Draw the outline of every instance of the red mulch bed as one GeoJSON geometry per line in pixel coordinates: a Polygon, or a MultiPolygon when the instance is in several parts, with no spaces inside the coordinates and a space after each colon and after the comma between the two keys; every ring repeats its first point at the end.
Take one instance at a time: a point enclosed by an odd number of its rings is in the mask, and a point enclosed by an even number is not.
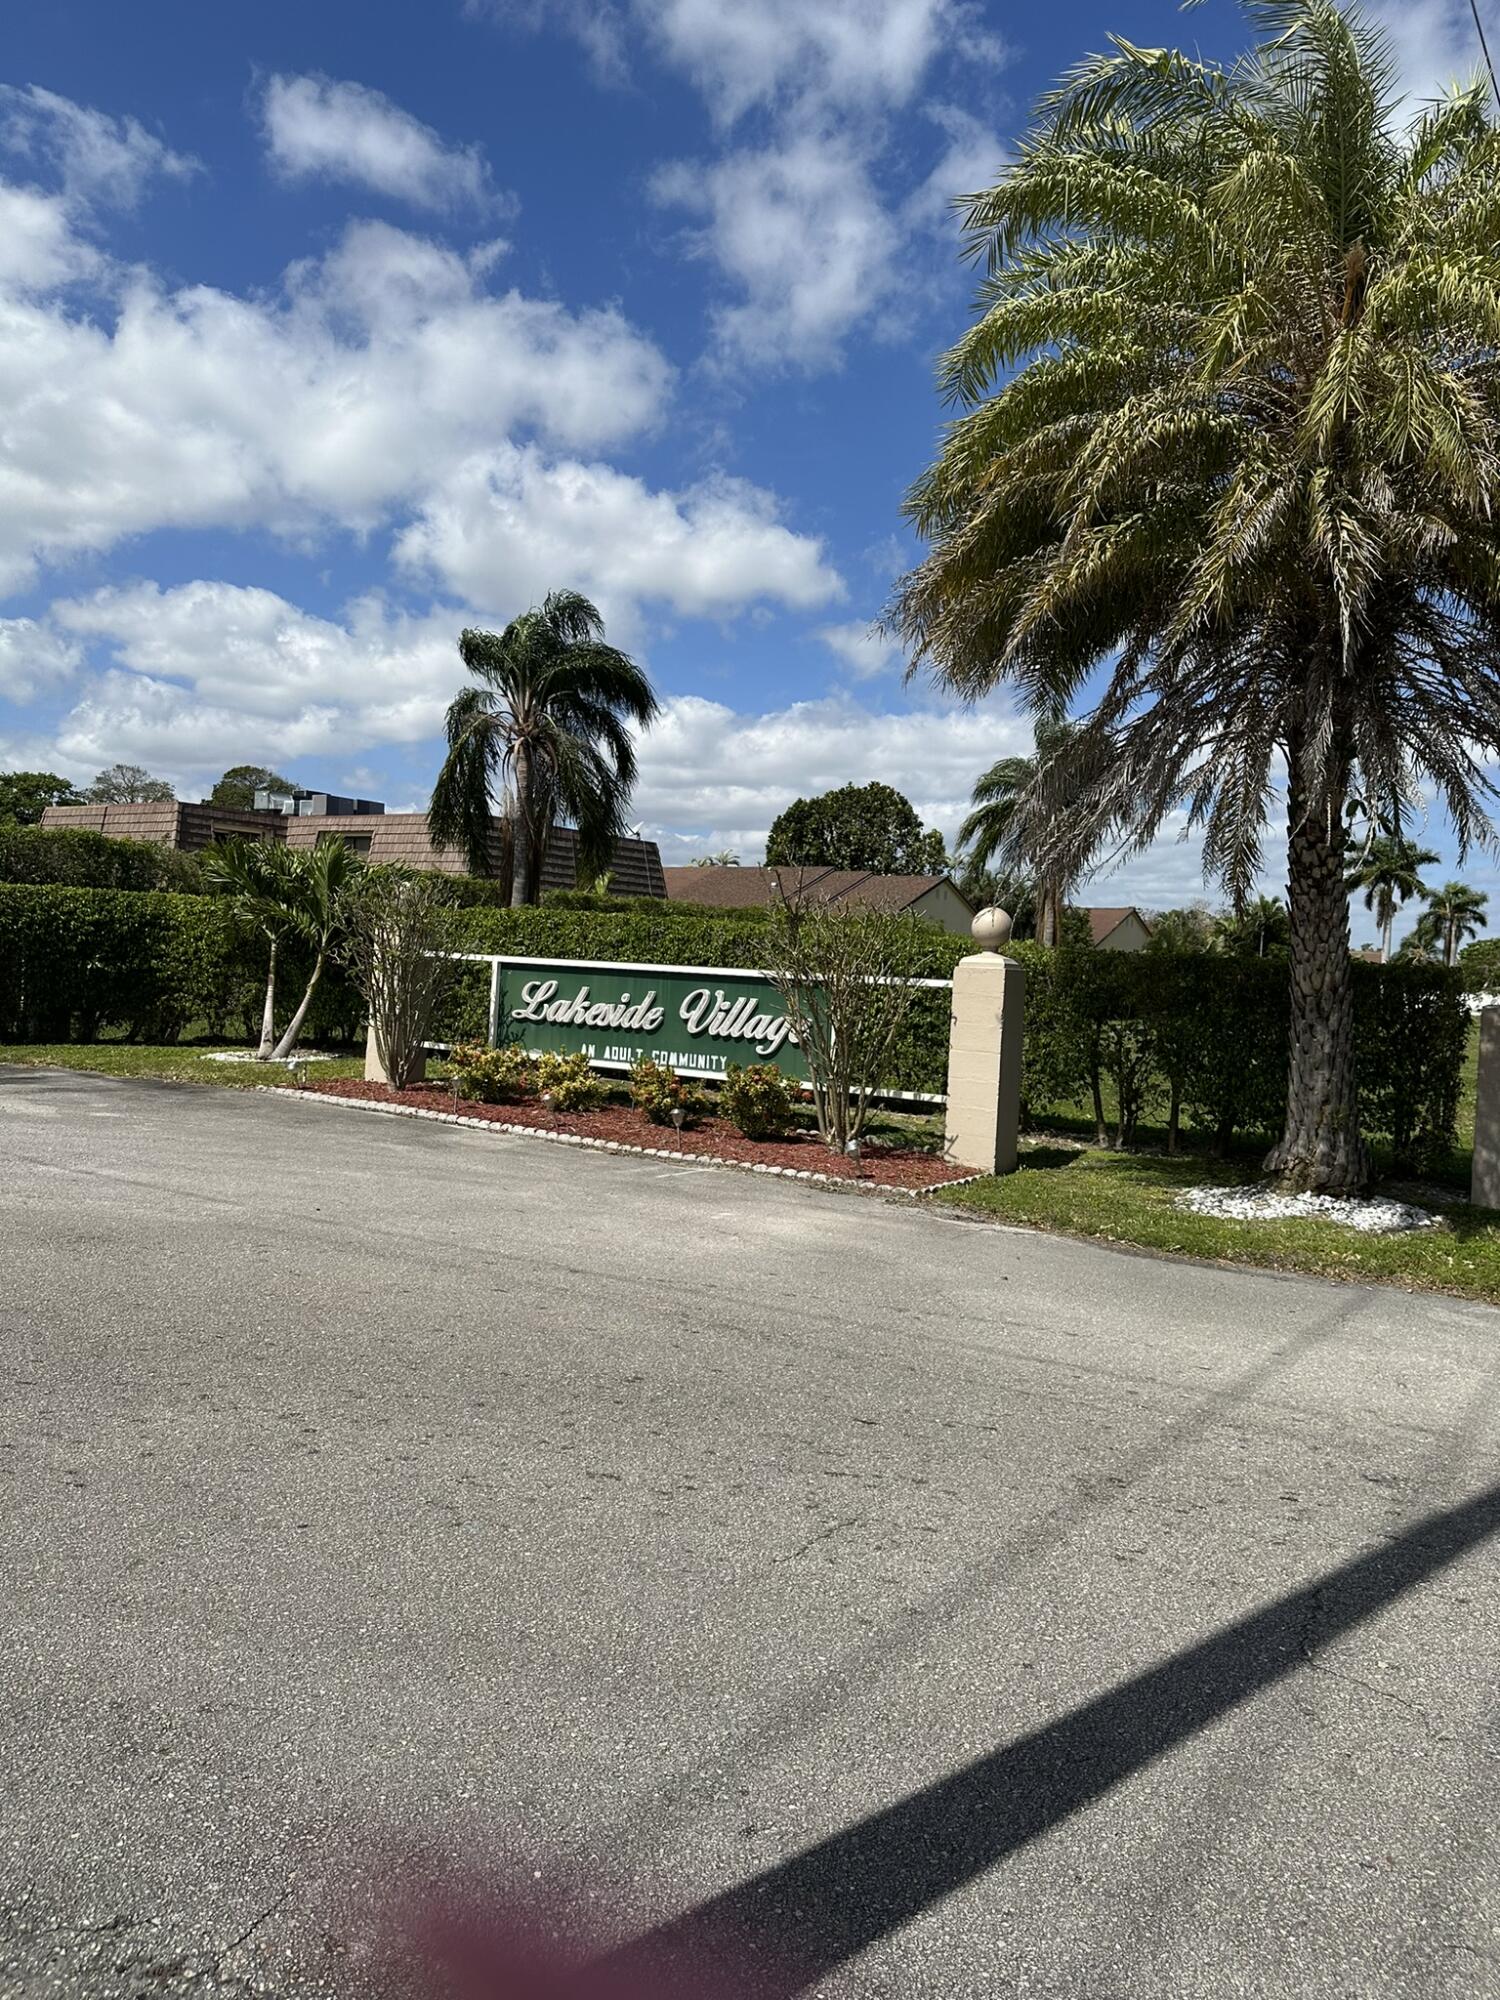
{"type": "Polygon", "coordinates": [[[870,1142],[857,1162],[829,1152],[815,1134],[798,1134],[779,1141],[749,1141],[728,1120],[714,1117],[677,1135],[672,1128],[654,1125],[634,1107],[612,1104],[593,1111],[551,1114],[537,1104],[491,1105],[459,1099],[456,1106],[450,1090],[430,1086],[397,1091],[384,1084],[348,1079],[318,1079],[301,1086],[310,1093],[406,1105],[420,1109],[460,1114],[493,1122],[575,1134],[584,1137],[714,1159],[810,1171],[878,1186],[920,1191],[967,1177],[969,1171],[919,1149],[870,1142]]]}

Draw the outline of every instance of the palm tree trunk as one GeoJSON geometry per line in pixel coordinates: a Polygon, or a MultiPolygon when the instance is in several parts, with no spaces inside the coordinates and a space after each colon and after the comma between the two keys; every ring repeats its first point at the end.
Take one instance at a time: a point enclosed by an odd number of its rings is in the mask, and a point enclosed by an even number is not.
{"type": "Polygon", "coordinates": [[[1354,1059],[1354,1013],[1344,849],[1343,784],[1323,785],[1311,796],[1301,767],[1300,744],[1289,745],[1289,782],[1290,1038],[1287,1111],[1283,1136],[1267,1157],[1264,1166],[1293,1189],[1342,1194],[1362,1188],[1368,1177],[1368,1158],[1359,1131],[1354,1059]]]}
{"type": "Polygon", "coordinates": [[[1444,963],[1446,967],[1451,968],[1455,962],[1456,954],[1456,941],[1457,925],[1451,918],[1445,927],[1444,963]]]}
{"type": "Polygon", "coordinates": [[[1383,931],[1382,954],[1382,963],[1387,964],[1391,963],[1394,916],[1394,905],[1387,903],[1383,931]]]}
{"type": "Polygon", "coordinates": [[[533,803],[529,752],[525,741],[518,741],[515,746],[513,767],[515,796],[515,812],[512,856],[511,907],[523,906],[531,901],[530,888],[533,803]]]}
{"type": "Polygon", "coordinates": [[[270,939],[270,952],[260,1037],[257,1056],[260,1061],[270,1058],[274,1042],[274,1021],[277,945],[277,940],[273,934],[270,939]]]}
{"type": "Polygon", "coordinates": [[[272,1060],[281,1060],[286,1058],[294,1048],[321,976],[325,961],[325,954],[319,951],[307,987],[295,1013],[272,1055],[272,1060]]]}

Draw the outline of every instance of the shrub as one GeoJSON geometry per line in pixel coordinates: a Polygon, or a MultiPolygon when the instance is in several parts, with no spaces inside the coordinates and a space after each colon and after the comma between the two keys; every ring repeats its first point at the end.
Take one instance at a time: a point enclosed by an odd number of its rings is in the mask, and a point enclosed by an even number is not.
{"type": "Polygon", "coordinates": [[[470,1100],[487,1103],[511,1104],[521,1102],[537,1088],[536,1064],[519,1045],[511,1043],[492,1048],[481,1041],[456,1044],[451,1050],[449,1060],[460,1095],[470,1100]]]}
{"type": "Polygon", "coordinates": [[[799,1086],[770,1064],[744,1066],[730,1064],[719,1095],[719,1108],[743,1136],[752,1140],[774,1140],[785,1136],[795,1125],[795,1106],[800,1095],[799,1086]]]}
{"type": "Polygon", "coordinates": [[[421,1071],[425,1046],[462,963],[451,956],[458,943],[456,913],[441,877],[389,868],[367,870],[348,895],[342,956],[367,1004],[372,1038],[386,1074],[396,1088],[405,1088],[421,1071]]]}
{"type": "Polygon", "coordinates": [[[872,1099],[889,1083],[893,1048],[921,990],[911,984],[922,953],[917,920],[823,905],[801,906],[789,903],[776,909],[766,933],[764,962],[808,1069],[819,1133],[832,1151],[841,1152],[861,1135],[872,1099]]]}
{"type": "Polygon", "coordinates": [[[704,1092],[669,1068],[644,1055],[631,1068],[629,1083],[631,1103],[656,1125],[673,1124],[673,1110],[680,1110],[683,1114],[682,1123],[690,1125],[700,1122],[711,1108],[704,1092]]]}
{"type": "Polygon", "coordinates": [[[152,842],[115,838],[85,828],[67,827],[47,829],[0,820],[0,882],[61,885],[89,888],[203,893],[203,871],[199,858],[152,842]]]}
{"type": "Polygon", "coordinates": [[[601,1104],[607,1095],[607,1084],[591,1070],[587,1056],[580,1052],[572,1054],[545,1052],[532,1059],[538,1093],[551,1093],[555,1110],[566,1112],[590,1110],[601,1104]]]}

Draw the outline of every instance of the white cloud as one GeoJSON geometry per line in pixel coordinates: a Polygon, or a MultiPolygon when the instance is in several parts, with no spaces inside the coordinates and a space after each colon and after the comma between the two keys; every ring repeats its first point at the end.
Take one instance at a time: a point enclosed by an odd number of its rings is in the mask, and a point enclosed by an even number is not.
{"type": "Polygon", "coordinates": [[[438,733],[446,704],[464,678],[455,645],[458,620],[447,610],[416,617],[390,610],[377,595],[355,600],[341,622],[310,615],[269,590],[201,580],[167,590],[146,582],[54,604],[49,617],[62,634],[102,644],[110,663],[59,728],[59,749],[76,762],[137,761],[176,772],[209,770],[226,762],[352,752],[373,744],[419,742],[438,733]]]}
{"type": "MultiPolygon", "coordinates": [[[[580,311],[484,286],[491,248],[468,259],[382,223],[356,223],[324,259],[291,267],[279,297],[252,300],[202,285],[169,292],[139,271],[129,278],[112,325],[71,313],[58,301],[0,295],[0,592],[28,581],[36,561],[109,546],[151,528],[262,525],[286,533],[333,524],[365,531],[440,482],[472,453],[520,432],[565,448],[605,446],[637,434],[659,415],[673,376],[659,349],[611,308],[580,311]]],[[[44,262],[51,239],[33,230],[30,263],[44,262]]]]}
{"type": "Polygon", "coordinates": [[[45,687],[63,682],[75,671],[81,658],[78,649],[47,624],[25,618],[0,619],[0,695],[14,702],[28,702],[45,687]]]}
{"type": "Polygon", "coordinates": [[[816,99],[866,110],[909,102],[939,50],[961,39],[977,54],[987,44],[976,32],[973,9],[950,0],[753,0],[753,4],[724,5],[722,0],[636,0],[636,16],[668,59],[690,77],[722,119],[732,121],[754,106],[816,99]]]}
{"type": "Polygon", "coordinates": [[[0,85],[0,149],[56,174],[65,193],[76,202],[129,209],[136,206],[147,183],[156,176],[183,181],[198,170],[196,161],[173,151],[132,117],[116,118],[36,86],[0,85]]]}
{"type": "Polygon", "coordinates": [[[902,659],[901,649],[897,642],[865,621],[854,620],[821,627],[816,635],[836,655],[849,675],[858,680],[872,679],[893,669],[902,659]]]}
{"type": "Polygon", "coordinates": [[[100,265],[98,253],[78,235],[64,197],[0,182],[0,289],[22,294],[48,291],[92,274],[100,265]]]}
{"type": "Polygon", "coordinates": [[[700,216],[704,226],[687,237],[693,254],[712,260],[743,298],[715,309],[712,321],[719,346],[729,355],[758,365],[825,365],[837,358],[839,343],[853,325],[879,312],[890,288],[901,232],[874,188],[867,163],[850,141],[808,132],[763,149],[736,150],[711,163],[677,162],[659,171],[651,186],[656,201],[700,216]]]}
{"type": "Polygon", "coordinates": [[[629,0],[617,8],[583,7],[573,0],[476,0],[472,8],[533,29],[546,22],[572,33],[608,20],[611,49],[623,48],[625,28],[700,91],[722,130],[754,125],[733,148],[711,159],[664,163],[650,183],[655,201],[697,220],[684,239],[689,254],[717,265],[729,294],[711,309],[717,356],[757,367],[821,367],[837,363],[844,337],[863,324],[888,334],[901,328],[900,296],[933,283],[931,269],[912,270],[948,194],[987,179],[1001,150],[979,120],[955,104],[937,102],[928,112],[947,140],[941,158],[904,193],[891,193],[884,183],[912,172],[907,159],[892,152],[892,115],[922,102],[933,76],[947,67],[966,80],[1006,59],[1006,49],[968,0],[629,0]]]}
{"type": "Polygon", "coordinates": [[[760,857],[772,819],[793,799],[844,784],[882,780],[904,792],[926,823],[939,825],[950,838],[965,812],[974,778],[998,757],[1025,752],[1031,740],[1030,724],[999,702],[977,708],[905,711],[873,709],[846,697],[803,702],[766,714],[742,713],[698,696],[681,696],[666,701],[661,719],[639,745],[640,777],[632,809],[670,861],[728,847],[748,862],[760,857]]]}
{"type": "MultiPolygon", "coordinates": [[[[1391,38],[1400,82],[1409,95],[1402,116],[1414,115],[1421,101],[1441,94],[1456,80],[1466,85],[1480,70],[1482,57],[1468,0],[1374,0],[1365,11],[1391,38]]],[[[1491,35],[1492,53],[1500,57],[1495,34],[1491,35]]]]}
{"type": "Polygon", "coordinates": [[[641,481],[605,464],[547,460],[532,447],[510,447],[471,460],[426,501],[397,542],[397,558],[412,569],[431,574],[471,603],[499,606],[529,603],[562,578],[596,600],[614,635],[633,641],[643,602],[659,603],[684,616],[722,618],[761,601],[809,609],[842,595],[843,585],[818,539],[794,533],[780,521],[774,496],[743,481],[717,477],[678,493],[650,491],[641,481]]]}
{"type": "Polygon", "coordinates": [[[927,107],[927,115],[947,138],[947,148],[930,173],[903,205],[903,215],[909,226],[942,232],[950,249],[956,249],[957,241],[951,205],[954,199],[994,185],[1007,154],[1003,143],[984,122],[957,105],[934,104],[927,107]]]}
{"type": "Polygon", "coordinates": [[[428,210],[495,203],[488,165],[477,146],[455,146],[379,92],[358,83],[308,75],[276,75],[267,84],[263,102],[263,127],[269,155],[274,168],[287,179],[320,178],[364,187],[428,210]]]}
{"type": "Polygon", "coordinates": [[[1000,38],[983,25],[980,8],[966,0],[717,0],[516,0],[467,0],[467,11],[533,30],[549,24],[579,39],[609,81],[623,75],[630,30],[698,88],[722,122],[733,122],[754,107],[774,107],[811,98],[865,110],[910,102],[932,60],[945,48],[975,64],[995,63],[1004,55],[1000,38]]]}

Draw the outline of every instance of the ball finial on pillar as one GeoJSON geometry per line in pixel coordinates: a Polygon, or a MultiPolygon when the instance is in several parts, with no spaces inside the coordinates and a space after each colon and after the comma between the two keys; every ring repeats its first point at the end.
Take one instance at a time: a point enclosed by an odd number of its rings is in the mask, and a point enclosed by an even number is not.
{"type": "Polygon", "coordinates": [[[991,905],[979,911],[971,922],[971,935],[982,952],[998,953],[1011,938],[1014,920],[1002,907],[991,905]]]}

